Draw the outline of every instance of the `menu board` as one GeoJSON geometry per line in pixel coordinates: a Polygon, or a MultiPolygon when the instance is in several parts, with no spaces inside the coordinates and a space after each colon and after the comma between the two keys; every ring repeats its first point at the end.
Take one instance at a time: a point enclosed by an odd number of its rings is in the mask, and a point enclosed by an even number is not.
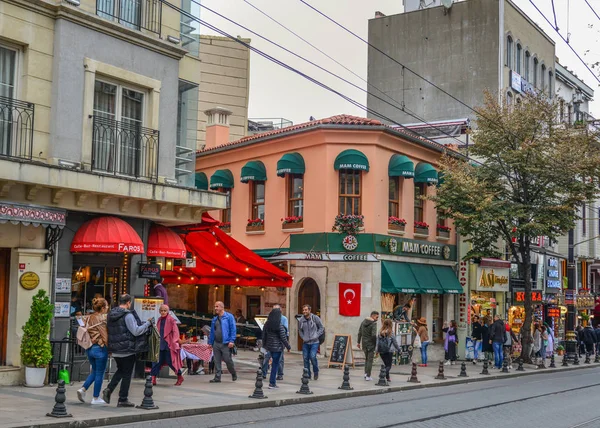
{"type": "Polygon", "coordinates": [[[140,320],[145,321],[150,318],[154,318],[156,322],[160,316],[159,309],[163,302],[163,298],[157,297],[135,297],[133,303],[133,307],[139,316],[140,320]]]}
{"type": "Polygon", "coordinates": [[[398,344],[400,348],[400,351],[397,355],[396,362],[400,365],[404,365],[411,364],[412,360],[413,346],[412,347],[413,339],[412,329],[410,323],[404,322],[400,323],[396,322],[394,323],[396,339],[398,344]]]}
{"type": "Polygon", "coordinates": [[[345,364],[351,364],[354,368],[354,362],[351,339],[351,335],[345,335],[336,334],[334,337],[331,351],[328,363],[328,367],[333,366],[339,365],[343,368],[345,364]]]}
{"type": "Polygon", "coordinates": [[[267,315],[256,315],[254,318],[254,320],[258,325],[261,330],[263,330],[263,329],[268,317],[267,315]]]}

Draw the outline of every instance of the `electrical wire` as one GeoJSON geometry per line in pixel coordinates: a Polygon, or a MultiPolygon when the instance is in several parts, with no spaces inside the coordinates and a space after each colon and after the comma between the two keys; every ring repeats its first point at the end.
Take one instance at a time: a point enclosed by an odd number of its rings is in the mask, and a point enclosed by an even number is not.
{"type": "Polygon", "coordinates": [[[598,19],[599,20],[600,20],[600,16],[599,15],[592,6],[589,2],[588,0],[584,0],[586,4],[587,4],[594,14],[598,19]]]}

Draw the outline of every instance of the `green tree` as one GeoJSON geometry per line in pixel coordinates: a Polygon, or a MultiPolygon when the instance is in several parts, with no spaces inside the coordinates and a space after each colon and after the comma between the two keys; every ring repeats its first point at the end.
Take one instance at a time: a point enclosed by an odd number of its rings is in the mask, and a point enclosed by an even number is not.
{"type": "Polygon", "coordinates": [[[523,326],[523,356],[529,358],[531,346],[531,328],[533,311],[531,299],[531,250],[533,238],[545,236],[552,240],[564,235],[574,226],[579,206],[597,196],[600,173],[600,151],[598,147],[598,135],[586,129],[566,127],[557,122],[557,105],[543,96],[525,96],[520,103],[509,105],[499,103],[496,97],[487,92],[483,106],[477,108],[476,126],[473,135],[474,144],[469,154],[480,163],[476,164],[450,155],[444,156],[441,161],[444,181],[433,198],[439,208],[446,211],[448,217],[454,220],[456,231],[469,238],[471,249],[464,259],[486,256],[496,256],[500,254],[499,242],[504,242],[523,276],[525,285],[525,320],[523,326]]]}
{"type": "Polygon", "coordinates": [[[54,308],[44,290],[40,290],[33,298],[30,313],[30,318],[23,327],[24,334],[22,338],[21,347],[21,357],[22,363],[26,366],[40,368],[47,367],[52,357],[51,346],[49,339],[50,327],[51,320],[54,314],[54,308]]]}

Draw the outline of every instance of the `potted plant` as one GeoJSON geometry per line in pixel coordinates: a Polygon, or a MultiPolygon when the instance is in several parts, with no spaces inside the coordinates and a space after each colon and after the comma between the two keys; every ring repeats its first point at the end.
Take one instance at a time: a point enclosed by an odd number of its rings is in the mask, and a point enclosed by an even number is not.
{"type": "Polygon", "coordinates": [[[247,222],[246,230],[247,232],[264,231],[264,220],[260,219],[248,219],[248,224],[247,222]]]}
{"type": "Polygon", "coordinates": [[[562,345],[558,345],[556,349],[557,353],[559,356],[563,356],[565,351],[565,349],[562,345]]]}
{"type": "Polygon", "coordinates": [[[429,226],[426,222],[415,221],[414,224],[414,232],[415,234],[424,235],[429,235],[429,226]]]}
{"type": "Polygon", "coordinates": [[[443,225],[437,225],[437,229],[438,237],[445,238],[449,238],[450,236],[450,232],[451,228],[447,226],[443,225]]]}
{"type": "Polygon", "coordinates": [[[392,216],[388,216],[388,230],[399,231],[400,231],[404,232],[405,230],[406,220],[404,219],[392,216]]]}
{"type": "Polygon", "coordinates": [[[52,358],[52,352],[49,337],[51,320],[54,313],[54,307],[50,302],[49,298],[44,290],[40,290],[33,298],[29,319],[23,327],[24,334],[21,343],[21,359],[22,363],[25,367],[25,386],[32,387],[42,387],[45,381],[47,368],[52,358]]]}
{"type": "Polygon", "coordinates": [[[349,235],[353,235],[357,234],[364,225],[364,216],[360,215],[343,215],[341,214],[336,216],[332,230],[341,233],[345,233],[349,235]]]}
{"type": "Polygon", "coordinates": [[[294,229],[303,228],[303,217],[301,216],[292,216],[290,217],[286,217],[281,219],[282,221],[282,229],[294,229]]]}
{"type": "Polygon", "coordinates": [[[224,232],[226,233],[230,233],[231,231],[231,222],[221,222],[218,227],[224,232]]]}

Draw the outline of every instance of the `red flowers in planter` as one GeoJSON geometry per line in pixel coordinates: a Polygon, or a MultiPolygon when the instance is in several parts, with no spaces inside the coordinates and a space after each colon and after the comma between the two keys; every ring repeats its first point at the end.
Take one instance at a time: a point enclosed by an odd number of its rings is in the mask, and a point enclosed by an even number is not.
{"type": "Polygon", "coordinates": [[[388,219],[388,224],[392,224],[396,225],[405,226],[406,224],[407,223],[405,219],[400,218],[392,216],[389,216],[388,219]]]}
{"type": "Polygon", "coordinates": [[[301,216],[293,216],[289,217],[281,218],[282,224],[295,223],[302,223],[303,221],[303,217],[301,216]]]}
{"type": "Polygon", "coordinates": [[[337,215],[334,221],[334,226],[332,227],[332,231],[336,231],[340,233],[345,233],[349,235],[353,235],[357,234],[364,225],[364,216],[360,215],[337,215]]]}
{"type": "Polygon", "coordinates": [[[231,222],[221,222],[218,227],[221,229],[230,229],[231,227],[231,222]]]}
{"type": "Polygon", "coordinates": [[[424,228],[428,229],[429,227],[428,223],[416,221],[414,223],[414,227],[417,228],[424,228]]]}
{"type": "Polygon", "coordinates": [[[444,231],[448,232],[452,229],[450,227],[443,225],[437,225],[437,230],[442,231],[444,231]]]}
{"type": "Polygon", "coordinates": [[[264,220],[260,219],[248,219],[247,222],[247,226],[253,227],[258,226],[263,226],[264,224],[264,220]]]}

